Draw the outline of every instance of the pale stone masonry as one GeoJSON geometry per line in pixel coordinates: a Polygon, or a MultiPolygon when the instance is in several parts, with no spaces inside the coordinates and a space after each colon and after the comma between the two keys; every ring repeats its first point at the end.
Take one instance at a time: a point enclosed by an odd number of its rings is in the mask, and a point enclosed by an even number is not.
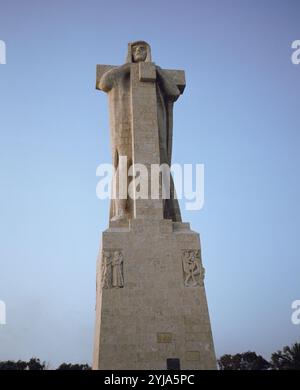
{"type": "MultiPolygon", "coordinates": [[[[191,230],[189,224],[182,222],[179,207],[172,188],[172,196],[170,200],[156,199],[116,199],[111,202],[109,228],[103,232],[97,267],[96,318],[93,369],[146,369],[153,370],[166,369],[171,359],[176,362],[176,368],[187,369],[217,369],[204,284],[204,269],[202,264],[199,234],[191,230]]],[[[172,116],[173,104],[184,90],[185,82],[183,71],[163,70],[151,62],[150,46],[142,40],[129,45],[126,65],[119,67],[97,65],[97,88],[109,94],[110,118],[113,160],[117,170],[120,156],[128,157],[129,164],[141,163],[150,168],[151,164],[171,163],[172,137],[172,116]]]]}

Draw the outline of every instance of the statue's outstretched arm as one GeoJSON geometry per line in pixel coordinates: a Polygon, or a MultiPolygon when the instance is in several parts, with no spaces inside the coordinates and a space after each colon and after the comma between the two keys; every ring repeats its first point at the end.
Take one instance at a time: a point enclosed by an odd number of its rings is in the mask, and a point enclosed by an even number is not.
{"type": "Polygon", "coordinates": [[[158,65],[157,67],[156,65],[158,78],[168,99],[172,101],[176,101],[180,95],[180,91],[176,84],[174,82],[169,76],[166,72],[164,72],[158,65]]]}
{"type": "Polygon", "coordinates": [[[100,79],[98,86],[99,89],[104,91],[105,92],[109,92],[113,87],[116,80],[120,77],[130,72],[130,65],[131,64],[127,63],[119,67],[113,68],[104,73],[100,79]]]}

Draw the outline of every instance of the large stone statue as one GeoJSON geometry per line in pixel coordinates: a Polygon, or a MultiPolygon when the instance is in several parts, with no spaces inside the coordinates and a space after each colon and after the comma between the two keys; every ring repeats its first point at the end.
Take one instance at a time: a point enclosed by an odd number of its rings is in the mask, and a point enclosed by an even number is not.
{"type": "Polygon", "coordinates": [[[93,368],[107,370],[146,369],[150,370],[173,369],[216,369],[216,362],[204,283],[204,268],[202,264],[200,239],[199,234],[191,230],[189,223],[182,222],[173,183],[170,179],[170,197],[140,197],[137,189],[139,182],[138,176],[133,174],[127,194],[122,183],[122,166],[125,156],[127,160],[125,168],[142,166],[149,170],[155,165],[171,165],[173,105],[185,88],[184,71],[162,69],[151,62],[150,46],[144,40],[128,44],[128,58],[123,66],[97,65],[97,88],[107,93],[109,97],[111,137],[113,160],[117,172],[114,178],[117,197],[111,201],[109,227],[103,232],[97,265],[96,300],[96,317],[93,368]],[[134,189],[133,196],[128,197],[130,187],[134,189]]]}
{"type": "MultiPolygon", "coordinates": [[[[137,93],[136,83],[133,64],[146,63],[145,75],[141,74],[141,66],[139,70],[139,79],[148,87],[149,82],[152,83],[150,90],[152,94],[155,93],[154,107],[148,106],[154,115],[151,119],[156,130],[159,142],[159,160],[155,163],[171,165],[172,146],[173,104],[183,91],[185,85],[182,73],[174,71],[165,71],[151,62],[151,50],[149,44],[143,41],[129,43],[126,63],[118,67],[99,66],[97,88],[109,94],[111,139],[113,160],[115,171],[116,198],[111,205],[110,219],[117,220],[133,217],[133,211],[129,199],[120,199],[118,190],[120,186],[118,182],[119,178],[118,169],[121,156],[127,156],[127,170],[132,164],[140,161],[134,161],[133,128],[132,105],[137,93]]],[[[178,202],[174,195],[175,193],[173,181],[171,176],[170,183],[170,199],[163,199],[163,217],[175,221],[181,221],[181,217],[178,202]]],[[[140,118],[136,118],[139,123],[144,112],[140,111],[140,118]]],[[[145,138],[144,142],[151,142],[145,138]]]]}

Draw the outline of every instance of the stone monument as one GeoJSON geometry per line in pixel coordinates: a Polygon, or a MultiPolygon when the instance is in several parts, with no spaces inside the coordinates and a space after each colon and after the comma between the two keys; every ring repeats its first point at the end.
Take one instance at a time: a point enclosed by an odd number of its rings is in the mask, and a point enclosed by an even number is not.
{"type": "Polygon", "coordinates": [[[185,88],[185,71],[162,69],[151,61],[151,47],[144,41],[129,43],[126,63],[121,66],[97,65],[97,77],[96,88],[107,93],[109,98],[112,157],[115,173],[113,180],[114,197],[111,201],[109,227],[103,232],[100,252],[97,263],[96,316],[93,368],[113,370],[120,369],[217,369],[204,284],[204,269],[202,264],[199,234],[191,230],[189,224],[182,221],[173,181],[169,175],[169,197],[164,199],[161,195],[161,183],[158,197],[151,198],[151,175],[148,176],[148,196],[140,197],[137,190],[139,177],[135,173],[135,167],[142,165],[150,172],[152,165],[171,164],[173,105],[185,88]],[[122,179],[133,166],[133,173],[129,184],[134,190],[130,197],[122,179]]]}

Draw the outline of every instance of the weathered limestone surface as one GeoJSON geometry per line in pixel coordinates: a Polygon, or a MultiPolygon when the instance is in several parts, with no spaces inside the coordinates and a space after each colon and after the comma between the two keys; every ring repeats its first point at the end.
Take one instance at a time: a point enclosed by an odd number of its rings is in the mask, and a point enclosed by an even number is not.
{"type": "MultiPolygon", "coordinates": [[[[103,232],[97,267],[96,317],[93,369],[167,369],[167,359],[179,359],[181,369],[217,369],[204,284],[204,269],[202,265],[199,234],[192,231],[187,223],[182,223],[178,202],[174,195],[174,187],[171,179],[171,199],[165,199],[125,199],[118,198],[111,202],[109,228],[103,232]]],[[[120,156],[126,156],[129,164],[143,164],[149,171],[151,164],[171,164],[173,104],[183,92],[185,85],[184,71],[162,69],[152,62],[150,48],[147,43],[141,41],[129,44],[127,62],[123,66],[97,65],[97,88],[107,93],[109,98],[112,152],[114,167],[119,170],[120,156]]],[[[119,192],[120,183],[115,175],[116,188],[119,192]]]]}
{"type": "MultiPolygon", "coordinates": [[[[104,232],[102,238],[102,249],[99,256],[97,278],[96,330],[94,356],[94,369],[166,369],[166,359],[171,358],[180,358],[181,369],[216,369],[216,363],[204,286],[201,281],[195,286],[186,286],[183,259],[185,250],[200,251],[199,235],[191,230],[188,224],[174,223],[169,220],[150,220],[136,219],[131,221],[128,227],[112,227],[104,232]],[[116,250],[122,250],[124,287],[103,287],[103,262],[101,265],[102,253],[116,250]]],[[[200,255],[199,263],[202,264],[200,255]]]]}

